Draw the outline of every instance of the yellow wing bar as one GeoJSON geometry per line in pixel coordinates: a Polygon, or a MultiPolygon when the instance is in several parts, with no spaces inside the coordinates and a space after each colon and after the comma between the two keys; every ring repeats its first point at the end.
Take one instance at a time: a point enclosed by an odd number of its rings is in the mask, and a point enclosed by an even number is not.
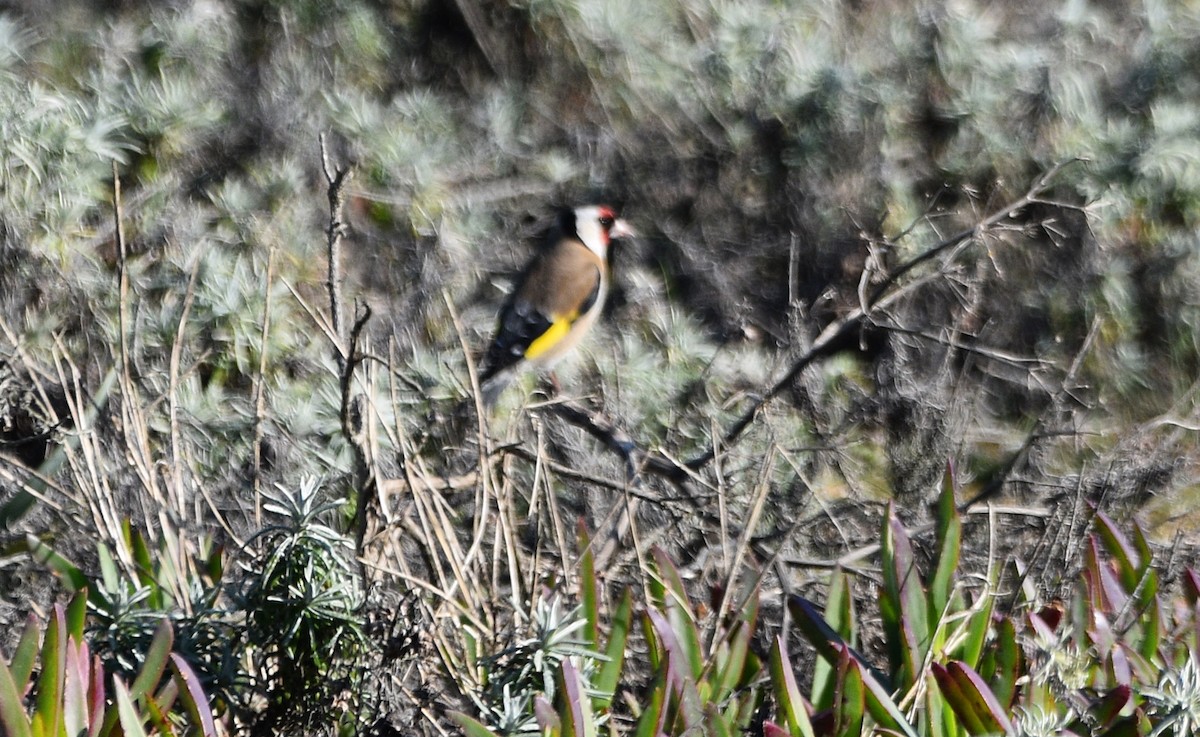
{"type": "Polygon", "coordinates": [[[554,321],[547,330],[530,343],[524,354],[526,359],[533,360],[549,350],[567,335],[574,321],[572,315],[554,321]]]}

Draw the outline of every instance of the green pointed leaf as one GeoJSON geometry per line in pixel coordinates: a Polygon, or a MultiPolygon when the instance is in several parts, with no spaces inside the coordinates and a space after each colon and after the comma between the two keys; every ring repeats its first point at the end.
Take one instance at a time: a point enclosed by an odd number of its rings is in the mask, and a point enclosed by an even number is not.
{"type": "Polygon", "coordinates": [[[173,734],[174,731],[164,712],[164,708],[160,707],[155,698],[147,698],[139,702],[142,704],[151,725],[150,733],[154,735],[161,734],[173,734]]]}
{"type": "Polygon", "coordinates": [[[840,648],[848,648],[858,661],[869,670],[874,680],[884,686],[886,691],[890,691],[890,684],[886,676],[869,665],[869,661],[859,652],[845,643],[839,634],[833,630],[818,611],[813,603],[797,595],[790,595],[788,599],[788,607],[795,623],[805,637],[816,650],[819,655],[835,665],[840,657],[840,648]]]}
{"type": "Polygon", "coordinates": [[[141,585],[148,588],[150,592],[147,602],[148,607],[156,611],[162,611],[167,608],[161,583],[156,575],[151,552],[144,536],[136,528],[130,527],[127,532],[136,569],[137,579],[141,585]]]}
{"type": "Polygon", "coordinates": [[[157,628],[155,634],[147,651],[142,668],[130,689],[130,694],[135,700],[140,699],[153,689],[157,687],[169,662],[169,657],[173,644],[173,631],[168,619],[164,617],[157,628]]]}
{"type": "Polygon", "coordinates": [[[87,579],[80,569],[63,556],[31,534],[27,534],[26,540],[31,557],[41,564],[46,566],[63,584],[68,591],[72,593],[87,588],[87,579]]]}
{"type": "Polygon", "coordinates": [[[806,706],[795,679],[795,675],[783,641],[780,636],[776,636],[770,652],[769,665],[775,699],[779,712],[790,734],[796,737],[815,737],[806,706]]]}
{"type": "Polygon", "coordinates": [[[979,666],[981,655],[991,628],[994,603],[994,597],[985,593],[985,600],[978,610],[969,617],[966,630],[966,635],[960,648],[956,649],[953,654],[955,658],[963,661],[974,668],[979,666]]]}
{"type": "Polygon", "coordinates": [[[747,659],[752,632],[752,628],[745,621],[740,621],[735,624],[724,648],[724,656],[721,660],[720,666],[715,674],[714,700],[719,702],[723,701],[740,685],[747,659]]]}
{"type": "Polygon", "coordinates": [[[1138,521],[1133,519],[1133,540],[1132,542],[1140,563],[1138,570],[1139,575],[1152,564],[1154,557],[1153,551],[1149,542],[1145,535],[1144,531],[1138,521]]]}
{"type": "MultiPolygon", "coordinates": [[[[831,576],[828,594],[823,618],[843,640],[852,647],[857,644],[854,640],[857,630],[854,613],[853,602],[848,574],[840,566],[835,568],[831,576]]],[[[814,705],[818,710],[829,709],[833,704],[835,667],[828,659],[818,659],[814,665],[811,694],[814,705]]]]}
{"type": "Polygon", "coordinates": [[[631,591],[627,588],[612,618],[612,631],[604,654],[606,659],[601,665],[593,684],[596,690],[607,695],[596,698],[597,708],[608,708],[615,693],[623,667],[627,642],[631,626],[633,604],[631,591]]]}
{"type": "Polygon", "coordinates": [[[960,561],[962,525],[955,501],[955,485],[952,464],[948,463],[943,480],[942,489],[937,505],[936,544],[937,554],[935,571],[929,585],[930,617],[930,628],[936,630],[938,621],[947,609],[954,583],[954,576],[960,561]]]}
{"type": "Polygon", "coordinates": [[[679,698],[679,709],[678,718],[682,720],[684,730],[700,729],[703,721],[702,703],[695,679],[691,676],[685,648],[676,636],[668,619],[656,610],[650,609],[648,614],[661,646],[666,652],[668,683],[673,691],[679,698]]]}
{"type": "Polygon", "coordinates": [[[120,678],[114,678],[114,687],[119,720],[125,737],[147,737],[143,726],[142,721],[133,703],[133,699],[120,678]]]}
{"type": "Polygon", "coordinates": [[[926,672],[923,677],[925,681],[924,697],[926,717],[924,721],[928,728],[927,737],[954,737],[958,734],[957,721],[952,710],[946,702],[940,691],[935,686],[935,680],[931,672],[926,672]]]}
{"type": "MultiPolygon", "coordinates": [[[[169,712],[179,698],[180,694],[180,690],[179,683],[172,672],[171,678],[164,681],[162,685],[156,693],[147,696],[146,701],[154,700],[159,710],[165,713],[169,712]]],[[[173,653],[171,657],[177,657],[173,653]]],[[[186,702],[187,696],[184,697],[186,702]]]]}
{"type": "Polygon", "coordinates": [[[37,682],[36,710],[44,719],[44,726],[48,734],[57,735],[63,727],[62,705],[66,657],[66,633],[65,614],[62,606],[56,603],[48,623],[42,646],[41,665],[42,669],[37,682]]]}
{"type": "Polygon", "coordinates": [[[722,714],[715,703],[710,701],[705,704],[704,708],[704,712],[706,720],[704,733],[713,737],[734,737],[736,732],[734,727],[727,720],[726,715],[722,714]]]}
{"type": "Polygon", "coordinates": [[[499,737],[486,726],[477,720],[463,713],[451,710],[448,714],[449,718],[462,729],[466,737],[499,737]]]}
{"type": "Polygon", "coordinates": [[[665,585],[663,604],[663,609],[679,642],[688,668],[686,672],[692,679],[699,678],[703,667],[703,655],[695,616],[688,601],[685,588],[678,571],[662,549],[655,547],[652,551],[655,563],[655,569],[665,585]]]}
{"type": "Polygon", "coordinates": [[[64,665],[63,692],[63,722],[67,735],[80,735],[89,727],[88,719],[89,713],[87,696],[90,676],[90,661],[86,644],[78,641],[73,637],[68,637],[66,641],[66,655],[64,665]]]}
{"type": "Polygon", "coordinates": [[[123,585],[122,575],[113,557],[112,552],[107,545],[97,545],[97,551],[98,563],[101,573],[101,580],[103,583],[103,588],[108,591],[116,591],[123,585]]]}
{"type": "Polygon", "coordinates": [[[991,690],[999,704],[1006,708],[1011,708],[1018,694],[1017,683],[1025,672],[1023,651],[1018,641],[1013,621],[1007,617],[1000,620],[994,629],[994,671],[988,680],[991,690]]]}
{"type": "Polygon", "coordinates": [[[89,592],[86,586],[76,591],[68,605],[66,611],[66,618],[67,634],[83,642],[89,592]]]}
{"type": "Polygon", "coordinates": [[[19,694],[24,694],[27,688],[29,679],[35,665],[39,642],[40,631],[36,617],[31,612],[27,617],[25,627],[19,640],[9,667],[11,671],[11,677],[19,694]]]}
{"type": "Polygon", "coordinates": [[[18,684],[7,666],[0,662],[0,724],[3,728],[3,734],[9,737],[32,737],[31,727],[26,716],[22,699],[23,689],[18,689],[18,684]]]}
{"type": "Polygon", "coordinates": [[[914,685],[930,643],[928,606],[909,538],[895,514],[894,506],[890,504],[884,523],[881,545],[881,560],[884,586],[880,598],[880,608],[892,669],[901,690],[907,690],[914,685]]]}
{"type": "Polygon", "coordinates": [[[643,611],[640,618],[642,632],[647,644],[647,655],[652,672],[657,672],[664,668],[667,654],[649,616],[647,611],[643,611]]]}
{"type": "Polygon", "coordinates": [[[596,576],[594,554],[592,550],[591,541],[584,521],[580,518],[577,528],[578,548],[581,552],[580,559],[580,576],[581,600],[586,623],[584,629],[585,640],[595,651],[600,649],[599,628],[599,590],[596,576]]]}
{"type": "Polygon", "coordinates": [[[664,708],[668,691],[667,674],[663,673],[650,691],[650,702],[646,706],[638,720],[635,737],[658,737],[662,732],[665,721],[665,712],[664,708]]]}
{"type": "Polygon", "coordinates": [[[842,649],[837,668],[837,687],[833,706],[834,722],[834,734],[839,735],[861,735],[866,711],[866,698],[862,675],[857,662],[850,654],[848,650],[842,649]]]}
{"type": "Polygon", "coordinates": [[[866,707],[871,716],[883,729],[888,730],[894,735],[901,735],[905,737],[918,737],[917,733],[892,698],[888,689],[884,687],[874,674],[873,670],[865,667],[859,658],[860,674],[865,691],[866,707]]]}

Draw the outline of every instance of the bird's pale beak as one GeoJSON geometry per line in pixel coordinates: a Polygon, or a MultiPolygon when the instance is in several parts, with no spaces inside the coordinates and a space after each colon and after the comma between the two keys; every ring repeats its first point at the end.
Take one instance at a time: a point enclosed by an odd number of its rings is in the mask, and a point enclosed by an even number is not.
{"type": "Polygon", "coordinates": [[[627,222],[622,219],[617,219],[608,233],[610,238],[637,237],[637,233],[627,222]]]}

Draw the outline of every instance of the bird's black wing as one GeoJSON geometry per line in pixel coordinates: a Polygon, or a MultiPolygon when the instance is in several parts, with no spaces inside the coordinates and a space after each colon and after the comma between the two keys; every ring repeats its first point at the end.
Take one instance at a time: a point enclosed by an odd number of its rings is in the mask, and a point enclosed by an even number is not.
{"type": "Polygon", "coordinates": [[[495,335],[484,359],[484,369],[480,381],[485,381],[521,360],[529,346],[552,326],[554,321],[551,317],[543,314],[527,301],[519,298],[514,298],[509,301],[501,311],[495,335]]]}

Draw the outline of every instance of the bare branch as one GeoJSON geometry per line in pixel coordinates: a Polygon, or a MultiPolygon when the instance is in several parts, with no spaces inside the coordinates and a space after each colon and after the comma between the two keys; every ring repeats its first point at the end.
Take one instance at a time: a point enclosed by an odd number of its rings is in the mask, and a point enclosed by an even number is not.
{"type": "Polygon", "coordinates": [[[327,183],[327,194],[329,205],[329,220],[326,231],[327,242],[328,275],[326,284],[330,301],[330,309],[333,331],[336,338],[335,355],[340,373],[344,373],[349,354],[346,348],[342,305],[341,242],[344,236],[346,226],[342,219],[345,199],[344,186],[352,175],[352,171],[345,167],[337,167],[331,170],[325,135],[323,132],[319,137],[323,173],[327,183]]]}
{"type": "MultiPolygon", "coordinates": [[[[979,238],[990,229],[1032,203],[1048,186],[1051,180],[1066,166],[1079,160],[1073,159],[1054,166],[1040,177],[1022,197],[989,216],[973,227],[950,236],[897,268],[874,290],[866,303],[828,326],[814,342],[811,348],[793,364],[783,376],[751,405],[739,419],[735,421],[722,438],[721,446],[732,445],[750,425],[767,404],[788,388],[801,373],[814,362],[843,350],[848,340],[852,339],[871,318],[873,313],[894,303],[901,297],[925,283],[920,281],[897,287],[899,279],[919,266],[971,240],[979,238]]],[[[715,447],[686,462],[686,466],[694,471],[702,468],[712,461],[715,455],[715,447]]]]}
{"type": "Polygon", "coordinates": [[[588,433],[624,460],[628,477],[635,480],[643,472],[663,477],[677,484],[685,484],[690,476],[689,470],[656,453],[642,449],[636,441],[607,418],[572,402],[563,401],[544,405],[545,409],[588,433]]]}

